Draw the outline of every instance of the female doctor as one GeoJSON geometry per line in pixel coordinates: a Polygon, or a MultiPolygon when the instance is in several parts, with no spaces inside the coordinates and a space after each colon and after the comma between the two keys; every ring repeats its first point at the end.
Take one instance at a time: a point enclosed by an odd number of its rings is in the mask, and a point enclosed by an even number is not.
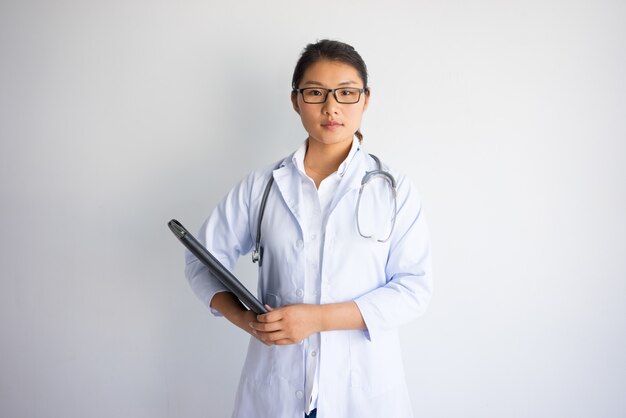
{"type": "Polygon", "coordinates": [[[424,313],[429,301],[432,287],[429,239],[420,201],[410,181],[365,152],[359,127],[370,98],[366,66],[361,57],[350,45],[335,41],[323,40],[305,47],[293,74],[291,100],[308,136],[296,151],[279,162],[253,172],[233,188],[214,210],[200,230],[199,239],[231,271],[239,256],[253,251],[259,262],[258,296],[270,312],[258,316],[246,308],[190,254],[186,255],[186,275],[195,293],[217,316],[222,316],[252,335],[237,391],[233,417],[252,418],[349,418],[412,417],[412,411],[404,375],[398,336],[398,327],[424,313]]]}

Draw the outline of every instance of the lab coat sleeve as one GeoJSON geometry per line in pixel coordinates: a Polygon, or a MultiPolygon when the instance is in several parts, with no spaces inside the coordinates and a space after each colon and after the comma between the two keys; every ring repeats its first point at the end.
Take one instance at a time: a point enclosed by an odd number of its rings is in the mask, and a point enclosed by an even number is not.
{"type": "Polygon", "coordinates": [[[386,284],[355,299],[367,328],[365,332],[369,340],[375,339],[378,335],[412,320],[424,313],[429,303],[432,292],[432,280],[431,255],[429,234],[420,200],[410,181],[403,177],[398,185],[398,210],[395,229],[391,238],[388,260],[385,268],[386,284]]]}
{"type": "MultiPolygon", "coordinates": [[[[217,206],[201,227],[197,238],[228,270],[232,271],[239,256],[248,252],[252,249],[253,243],[251,236],[249,224],[249,207],[251,186],[254,182],[252,174],[235,186],[217,206]]],[[[185,256],[186,263],[185,274],[191,287],[198,298],[210,309],[212,314],[216,316],[222,316],[218,311],[210,307],[210,302],[215,294],[227,290],[209,271],[207,267],[187,250],[185,256]]]]}

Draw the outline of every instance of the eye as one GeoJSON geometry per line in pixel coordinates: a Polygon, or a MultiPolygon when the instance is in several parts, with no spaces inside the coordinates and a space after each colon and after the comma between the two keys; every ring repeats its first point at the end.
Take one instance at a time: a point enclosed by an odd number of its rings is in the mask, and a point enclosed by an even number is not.
{"type": "Polygon", "coordinates": [[[313,97],[322,96],[323,94],[322,90],[320,89],[310,88],[306,88],[308,89],[304,89],[303,94],[308,97],[313,97]]]}

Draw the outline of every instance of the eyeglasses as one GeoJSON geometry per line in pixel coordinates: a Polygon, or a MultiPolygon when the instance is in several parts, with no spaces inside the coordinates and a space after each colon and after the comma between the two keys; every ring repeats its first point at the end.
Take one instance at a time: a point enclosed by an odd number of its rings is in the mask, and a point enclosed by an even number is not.
{"type": "Polygon", "coordinates": [[[314,104],[318,104],[325,103],[329,93],[333,93],[335,99],[338,103],[347,104],[353,104],[359,102],[361,95],[365,90],[364,88],[359,88],[345,87],[333,89],[315,87],[313,88],[308,88],[294,89],[295,92],[301,93],[305,103],[314,104]]]}

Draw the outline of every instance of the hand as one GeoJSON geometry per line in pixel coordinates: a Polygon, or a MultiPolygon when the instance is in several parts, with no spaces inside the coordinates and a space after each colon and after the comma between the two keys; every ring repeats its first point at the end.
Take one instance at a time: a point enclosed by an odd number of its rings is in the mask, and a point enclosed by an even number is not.
{"type": "Polygon", "coordinates": [[[272,345],[260,339],[258,335],[254,333],[254,330],[249,324],[256,321],[257,315],[253,310],[245,310],[241,311],[237,317],[233,318],[233,322],[242,329],[263,343],[268,346],[272,345]]]}
{"type": "MultiPolygon", "coordinates": [[[[251,324],[256,322],[257,318],[257,314],[251,310],[244,310],[241,314],[234,322],[241,328],[260,341],[267,346],[274,345],[268,341],[263,340],[259,334],[251,327],[251,324]]],[[[268,307],[266,304],[266,308],[268,307]]]]}
{"type": "Polygon", "coordinates": [[[321,305],[309,304],[294,304],[274,309],[265,304],[265,306],[270,312],[257,316],[255,321],[250,321],[250,325],[253,334],[261,341],[268,345],[285,345],[298,343],[312,334],[321,330],[321,305]]]}
{"type": "MultiPolygon", "coordinates": [[[[223,315],[231,322],[253,336],[258,339],[258,336],[253,333],[253,329],[249,325],[252,321],[256,321],[256,313],[246,308],[237,298],[233,293],[226,291],[215,294],[210,303],[211,308],[218,310],[223,315]]],[[[260,340],[267,345],[272,345],[260,340]]]]}

